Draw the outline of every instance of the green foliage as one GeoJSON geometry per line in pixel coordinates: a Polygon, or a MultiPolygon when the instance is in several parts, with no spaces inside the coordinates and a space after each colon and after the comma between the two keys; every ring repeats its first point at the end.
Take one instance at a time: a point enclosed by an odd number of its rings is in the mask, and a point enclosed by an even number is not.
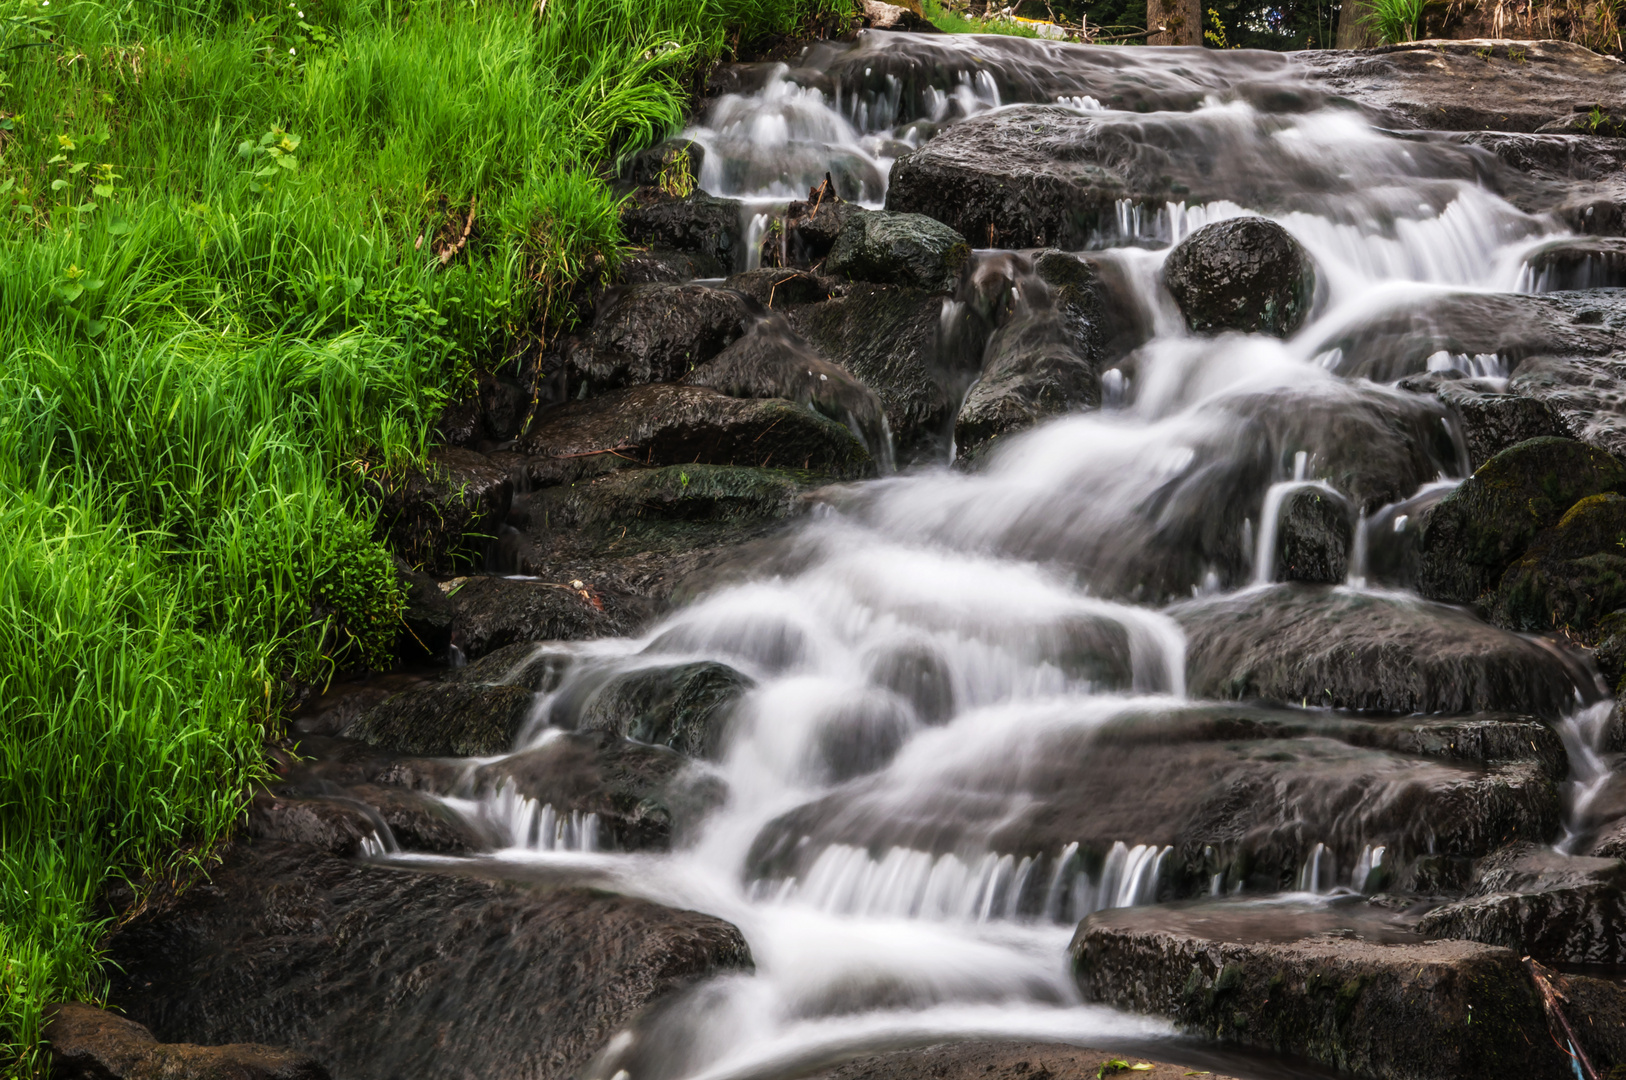
{"type": "Polygon", "coordinates": [[[1366,19],[1367,25],[1383,44],[1398,44],[1418,39],[1425,8],[1425,0],[1371,0],[1371,8],[1366,19]]]}
{"type": "Polygon", "coordinates": [[[1210,7],[1207,12],[1210,27],[1204,31],[1204,39],[1215,48],[1222,49],[1230,48],[1223,23],[1217,10],[1210,7]]]}
{"type": "Polygon", "coordinates": [[[945,33],[995,34],[1033,38],[1040,36],[1034,28],[1022,23],[1006,19],[990,19],[969,17],[949,9],[938,0],[923,0],[922,8],[928,20],[945,33]]]}
{"type": "Polygon", "coordinates": [[[837,0],[196,0],[183,4],[87,0],[0,0],[0,687],[0,1072],[25,1075],[38,1069],[41,1009],[48,1001],[100,993],[95,898],[109,879],[160,880],[181,874],[232,828],[288,681],[321,682],[339,668],[386,663],[403,602],[364,477],[422,459],[440,404],[467,386],[472,370],[570,322],[574,289],[609,277],[623,248],[617,200],[601,177],[617,158],[669,133],[680,121],[693,75],[732,46],[781,35],[845,9],[837,0]]]}

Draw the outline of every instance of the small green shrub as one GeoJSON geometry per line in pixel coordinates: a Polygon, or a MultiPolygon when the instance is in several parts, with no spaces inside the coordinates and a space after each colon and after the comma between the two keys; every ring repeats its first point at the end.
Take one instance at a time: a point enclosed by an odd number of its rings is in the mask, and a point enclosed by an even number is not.
{"type": "Polygon", "coordinates": [[[1425,7],[1425,0],[1372,0],[1371,8],[1366,17],[1367,24],[1382,44],[1398,44],[1417,40],[1419,36],[1425,7]]]}

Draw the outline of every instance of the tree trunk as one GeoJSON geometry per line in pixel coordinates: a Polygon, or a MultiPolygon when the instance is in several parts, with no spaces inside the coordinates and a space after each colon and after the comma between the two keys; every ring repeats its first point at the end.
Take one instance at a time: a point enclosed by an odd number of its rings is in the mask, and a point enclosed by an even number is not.
{"type": "Polygon", "coordinates": [[[1376,46],[1379,42],[1366,21],[1371,11],[1369,0],[1343,0],[1339,16],[1336,37],[1336,48],[1341,49],[1358,49],[1376,46]]]}
{"type": "Polygon", "coordinates": [[[1157,32],[1150,34],[1147,40],[1150,45],[1202,46],[1203,9],[1201,0],[1147,0],[1147,29],[1157,32]]]}

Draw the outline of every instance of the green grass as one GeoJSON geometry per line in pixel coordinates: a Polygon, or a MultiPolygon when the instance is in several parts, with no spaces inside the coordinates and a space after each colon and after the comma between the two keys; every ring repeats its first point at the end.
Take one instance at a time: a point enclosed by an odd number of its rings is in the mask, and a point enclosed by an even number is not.
{"type": "Polygon", "coordinates": [[[1040,34],[1033,28],[1025,24],[1005,19],[986,19],[969,17],[945,8],[938,0],[922,0],[922,8],[928,20],[939,29],[947,33],[992,34],[1032,38],[1038,38],[1040,34]]]}
{"type": "Polygon", "coordinates": [[[102,993],[96,901],[110,879],[151,882],[185,875],[230,830],[261,771],[260,746],[292,683],[320,683],[337,668],[382,663],[399,628],[400,599],[388,553],[375,539],[374,480],[422,458],[438,408],[474,370],[534,344],[569,320],[571,288],[612,274],[622,245],[615,200],[601,177],[617,157],[665,134],[680,121],[691,77],[734,44],[785,32],[836,9],[830,0],[190,0],[0,0],[0,1073],[25,1076],[41,1069],[41,1008],[50,1001],[102,993]],[[468,244],[445,266],[435,253],[437,231],[459,232],[473,215],[468,244]]]}
{"type": "Polygon", "coordinates": [[[1426,0],[1370,0],[1371,7],[1366,17],[1366,23],[1382,44],[1400,44],[1418,39],[1426,0]]]}

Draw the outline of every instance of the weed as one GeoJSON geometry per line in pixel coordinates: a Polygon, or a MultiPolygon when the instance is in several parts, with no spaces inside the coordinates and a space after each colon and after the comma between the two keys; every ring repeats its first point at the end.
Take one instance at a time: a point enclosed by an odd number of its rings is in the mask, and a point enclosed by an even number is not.
{"type": "Polygon", "coordinates": [[[1383,44],[1397,44],[1418,40],[1426,0],[1373,0],[1370,10],[1366,16],[1366,23],[1383,44]]]}

